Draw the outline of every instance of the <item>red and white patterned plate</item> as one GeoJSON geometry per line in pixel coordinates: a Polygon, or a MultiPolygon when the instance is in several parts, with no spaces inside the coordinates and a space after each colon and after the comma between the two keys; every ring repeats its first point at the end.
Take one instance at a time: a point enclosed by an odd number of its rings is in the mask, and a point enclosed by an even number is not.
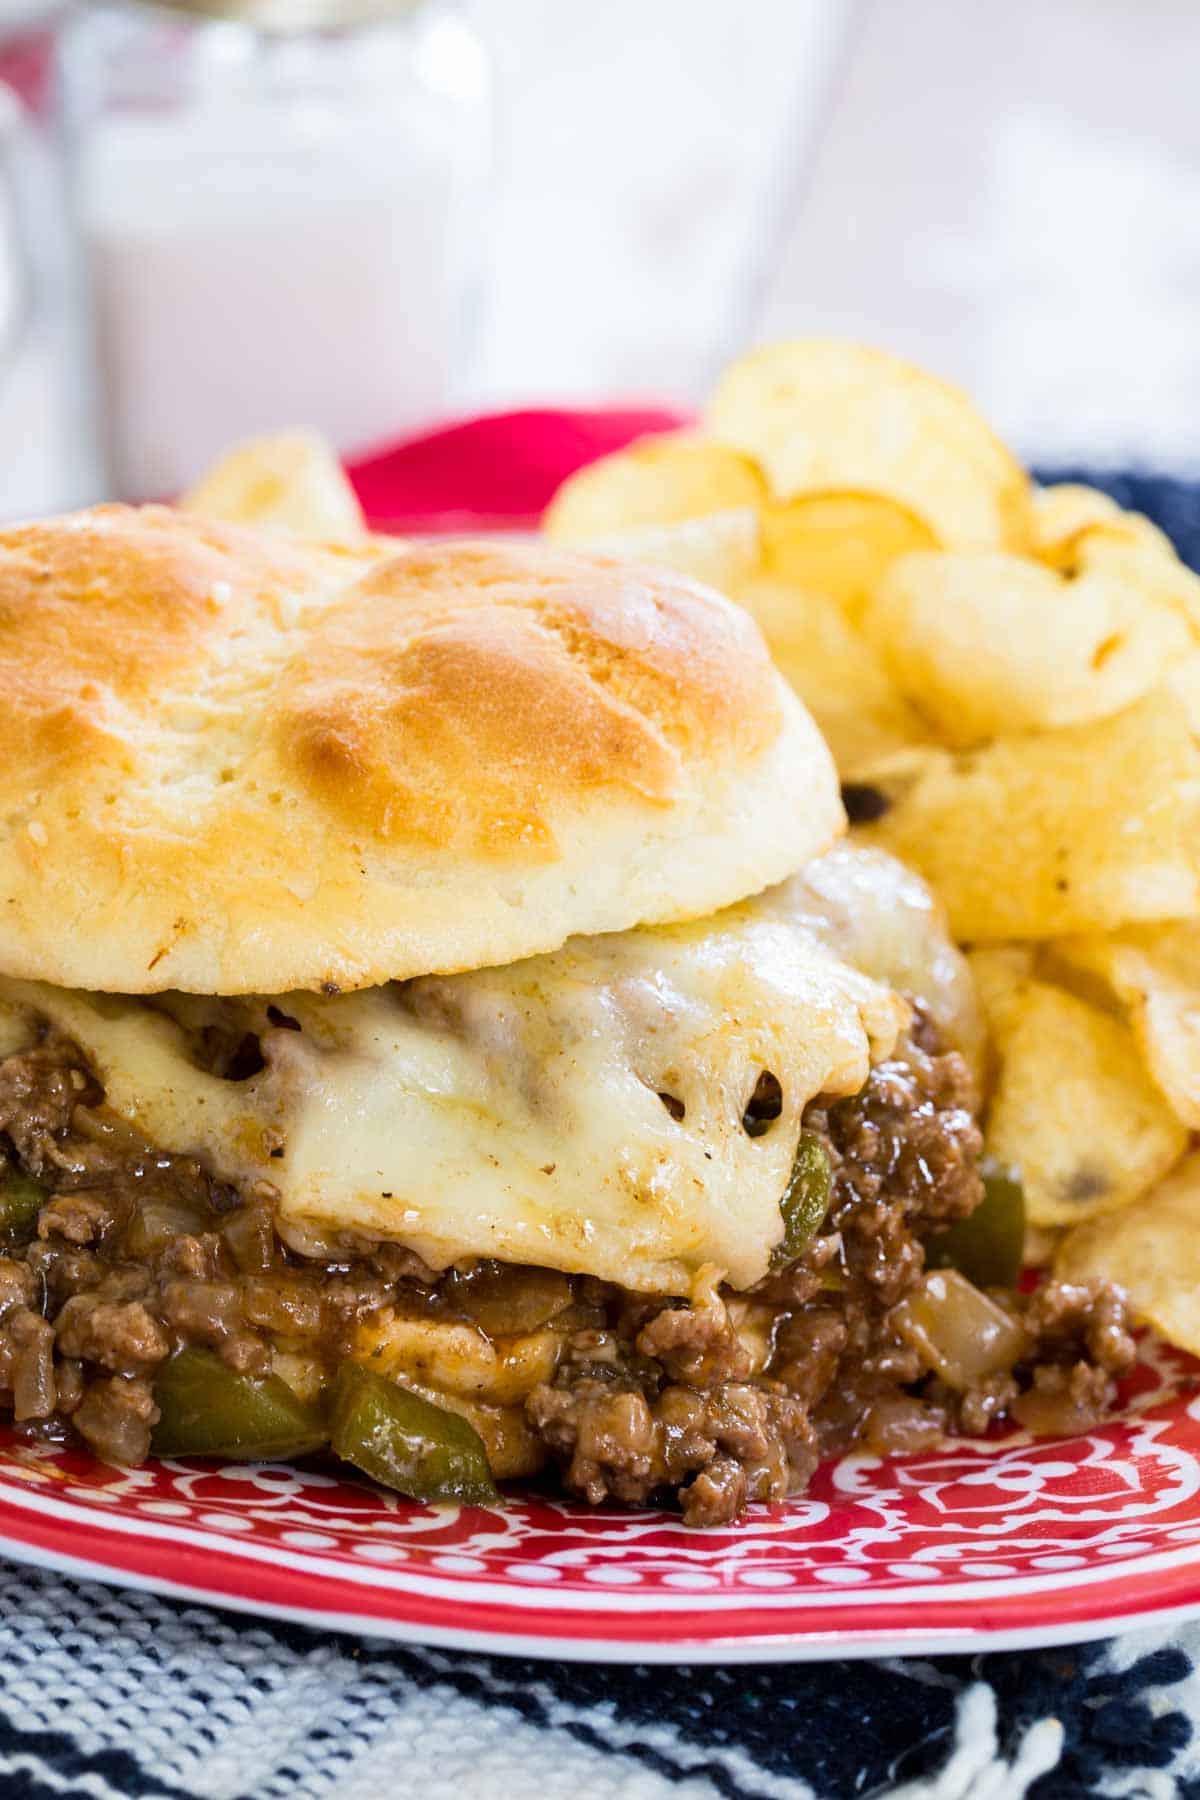
{"type": "Polygon", "coordinates": [[[172,1462],[119,1471],[76,1452],[6,1443],[0,1450],[0,1552],[38,1565],[302,1622],[409,1641],[560,1658],[678,1661],[790,1659],[1028,1646],[1089,1638],[1200,1607],[1200,1365],[1161,1346],[1146,1346],[1146,1358],[1127,1385],[1122,1416],[1085,1437],[1037,1442],[1018,1436],[887,1461],[853,1455],[824,1467],[802,1500],[755,1510],[735,1528],[689,1533],[669,1514],[587,1509],[537,1498],[518,1499],[504,1509],[419,1506],[318,1469],[172,1462]]]}

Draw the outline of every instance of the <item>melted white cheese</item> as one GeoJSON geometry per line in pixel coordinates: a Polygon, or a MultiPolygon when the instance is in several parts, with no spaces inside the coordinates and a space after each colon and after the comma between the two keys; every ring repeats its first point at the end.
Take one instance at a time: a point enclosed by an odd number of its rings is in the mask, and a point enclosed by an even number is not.
{"type": "Polygon", "coordinates": [[[846,961],[907,996],[919,1001],[939,1028],[945,1044],[961,1051],[979,1082],[983,1069],[987,1033],[970,968],[950,937],[944,907],[920,876],[887,852],[844,842],[812,862],[791,878],[760,896],[756,904],[767,914],[804,927],[846,961]]]}
{"type": "Polygon", "coordinates": [[[281,1227],[304,1241],[348,1231],[400,1240],[436,1266],[474,1255],[594,1274],[636,1289],[687,1292],[700,1269],[714,1265],[740,1287],[761,1278],[783,1229],[778,1205],[790,1172],[805,1104],[816,1095],[856,1092],[873,1061],[889,1052],[906,1016],[897,995],[836,955],[840,933],[820,920],[838,910],[809,885],[785,888],[693,924],[573,940],[557,952],[497,969],[408,982],[332,998],[297,993],[272,1002],[167,996],[153,1003],[4,980],[0,996],[17,1014],[40,1014],[81,1045],[105,1086],[106,1106],[154,1143],[199,1155],[230,1179],[267,1179],[279,1190],[281,1227]],[[259,1034],[266,1067],[246,1081],[225,1081],[196,1065],[198,1029],[210,1022],[259,1034]],[[748,1137],[741,1120],[761,1070],[773,1071],[782,1087],[782,1112],[761,1137],[748,1137]]]}

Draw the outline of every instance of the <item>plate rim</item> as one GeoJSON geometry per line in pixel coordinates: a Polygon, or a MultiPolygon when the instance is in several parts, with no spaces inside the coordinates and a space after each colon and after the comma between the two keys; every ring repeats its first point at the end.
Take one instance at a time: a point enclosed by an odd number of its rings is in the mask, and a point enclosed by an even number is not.
{"type": "Polygon", "coordinates": [[[163,1575],[153,1577],[6,1537],[0,1540],[0,1554],[21,1566],[214,1610],[406,1647],[448,1649],[472,1654],[592,1664],[653,1665],[771,1664],[1037,1650],[1110,1639],[1148,1626],[1171,1627],[1200,1618],[1200,1569],[1194,1600],[1071,1622],[1003,1629],[915,1630],[905,1633],[832,1631],[703,1638],[666,1643],[660,1640],[524,1637],[517,1633],[429,1625],[391,1617],[317,1610],[264,1599],[257,1595],[229,1595],[163,1575]]]}
{"type": "Polygon", "coordinates": [[[1090,1567],[1026,1577],[1015,1586],[991,1582],[955,1595],[950,1585],[925,1584],[927,1606],[915,1606],[910,1589],[870,1593],[854,1589],[823,1592],[820,1607],[782,1593],[680,1592],[678,1607],[662,1608],[663,1595],[643,1595],[641,1605],[609,1604],[634,1595],[561,1596],[502,1577],[480,1582],[489,1595],[445,1592],[435,1575],[385,1566],[327,1565],[325,1557],[250,1543],[216,1527],[208,1531],[106,1508],[4,1473],[0,1464],[0,1555],[18,1563],[80,1579],[298,1626],[399,1644],[539,1660],[662,1665],[779,1663],[1037,1649],[1096,1640],[1152,1625],[1164,1626],[1200,1616],[1200,1538],[1090,1567]],[[85,1532],[98,1553],[81,1555],[76,1548],[85,1532]],[[640,1614],[657,1625],[653,1636],[640,1627],[640,1614]],[[956,1622],[969,1606],[978,1622],[956,1622]],[[522,1613],[537,1629],[516,1629],[522,1613]]]}

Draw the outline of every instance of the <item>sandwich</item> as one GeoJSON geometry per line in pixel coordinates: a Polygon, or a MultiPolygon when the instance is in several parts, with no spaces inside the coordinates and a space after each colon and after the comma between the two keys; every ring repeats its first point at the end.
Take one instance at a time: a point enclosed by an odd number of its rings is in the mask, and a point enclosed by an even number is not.
{"type": "Polygon", "coordinates": [[[1095,1285],[1014,1294],[1020,1227],[1016,1183],[980,1163],[981,1030],[968,972],[924,883],[884,852],[839,843],[846,818],[830,753],[745,612],[684,576],[535,544],[312,543],[156,508],[107,507],[0,531],[0,741],[6,780],[0,863],[0,1395],[22,1437],[83,1443],[102,1459],[332,1457],[419,1501],[491,1502],[497,1480],[547,1484],[590,1502],[674,1504],[696,1526],[802,1490],[822,1456],[848,1445],[918,1449],[1007,1416],[1053,1430],[1095,1417],[1132,1354],[1119,1294],[1095,1285]]]}

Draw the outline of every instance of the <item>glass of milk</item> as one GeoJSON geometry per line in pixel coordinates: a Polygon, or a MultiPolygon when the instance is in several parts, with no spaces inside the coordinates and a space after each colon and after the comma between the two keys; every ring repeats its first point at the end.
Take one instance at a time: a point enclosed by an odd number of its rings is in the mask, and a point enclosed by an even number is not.
{"type": "Polygon", "coordinates": [[[86,305],[91,324],[95,408],[109,492],[131,500],[171,495],[192,480],[210,459],[239,437],[295,426],[316,427],[344,452],[363,449],[434,418],[453,404],[467,371],[484,245],[490,133],[490,80],[482,46],[452,5],[433,0],[178,0],[168,7],[121,0],[82,11],[64,36],[62,86],[86,305]]]}

